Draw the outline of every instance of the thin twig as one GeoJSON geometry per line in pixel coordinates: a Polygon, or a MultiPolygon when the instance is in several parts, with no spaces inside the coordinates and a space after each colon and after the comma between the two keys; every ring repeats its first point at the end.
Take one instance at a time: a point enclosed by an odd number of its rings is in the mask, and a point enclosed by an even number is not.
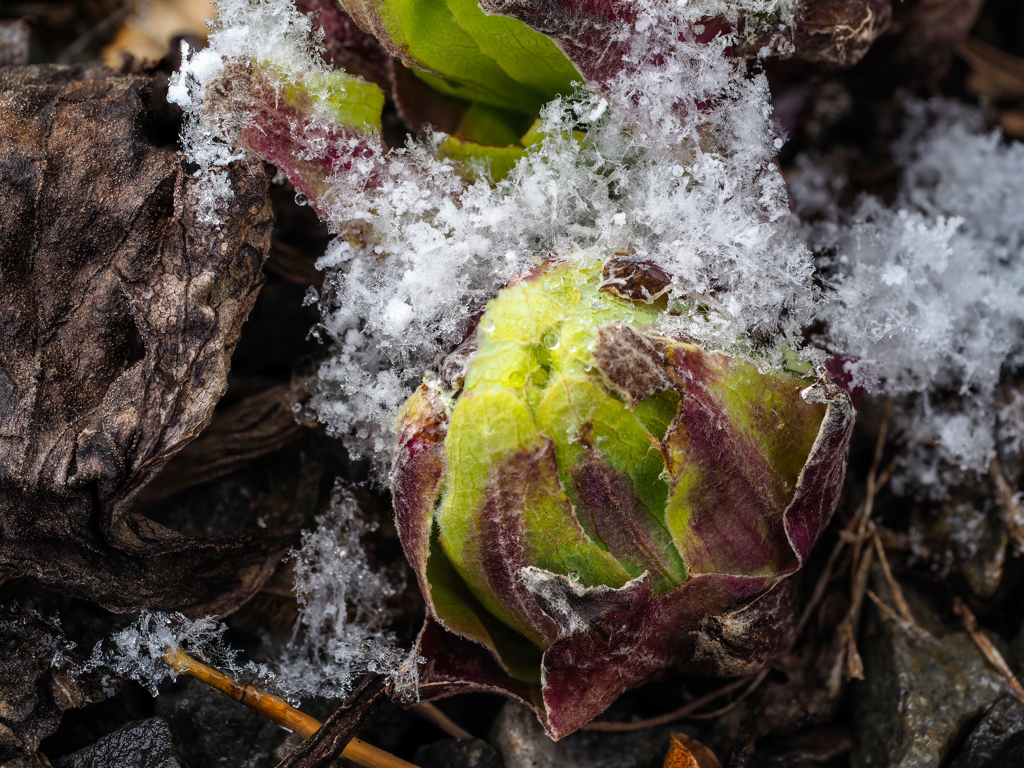
{"type": "Polygon", "coordinates": [[[844,670],[846,680],[863,679],[863,663],[856,644],[856,636],[870,569],[875,554],[872,548],[864,549],[863,545],[873,530],[871,523],[874,501],[879,489],[891,476],[891,465],[879,477],[879,471],[886,441],[891,404],[891,400],[887,400],[884,405],[871,468],[868,473],[865,499],[839,541],[853,544],[853,551],[851,560],[854,574],[851,584],[850,607],[839,629],[840,650],[829,676],[828,688],[831,695],[838,695],[844,670]]]}
{"type": "Polygon", "coordinates": [[[676,720],[692,717],[694,712],[709,703],[751,682],[756,678],[749,676],[734,681],[671,712],[654,717],[628,723],[599,721],[591,722],[583,726],[580,730],[586,730],[608,732],[626,732],[635,731],[667,724],[676,720]]]}
{"type": "Polygon", "coordinates": [[[883,613],[886,616],[891,620],[905,629],[909,630],[910,626],[906,621],[891,608],[871,589],[867,589],[866,592],[867,595],[883,613]]]}
{"type": "Polygon", "coordinates": [[[411,706],[409,710],[430,722],[452,737],[462,740],[473,738],[472,734],[467,731],[456,723],[437,707],[429,702],[420,702],[411,706]]]}
{"type": "Polygon", "coordinates": [[[955,596],[953,603],[953,609],[961,619],[972,639],[989,662],[1004,676],[1013,695],[1022,706],[1024,706],[1024,688],[1011,669],[1001,654],[989,640],[980,630],[975,616],[968,606],[955,596]]]}
{"type": "Polygon", "coordinates": [[[1003,511],[1008,531],[1016,546],[1019,551],[1024,551],[1024,511],[1017,502],[1015,494],[1006,478],[999,458],[995,456],[990,461],[989,468],[992,479],[996,487],[998,501],[1003,511]]]}
{"type": "MultiPolygon", "coordinates": [[[[843,550],[849,542],[844,534],[848,537],[856,537],[854,530],[859,527],[863,511],[867,508],[866,498],[853,515],[834,546],[812,594],[798,622],[795,635],[799,637],[805,628],[814,609],[818,604],[823,596],[831,577],[835,564],[843,550]]],[[[881,472],[875,485],[876,492],[886,485],[892,477],[894,469],[891,464],[881,472]]]]}
{"type": "Polygon", "coordinates": [[[750,686],[746,690],[730,703],[719,709],[709,713],[703,713],[690,715],[689,719],[703,720],[716,718],[730,711],[757,689],[767,676],[770,670],[766,668],[756,675],[750,686]]]}
{"type": "Polygon", "coordinates": [[[59,56],[57,60],[58,64],[66,65],[72,63],[73,59],[89,46],[112,30],[116,24],[125,18],[134,8],[134,2],[125,2],[122,7],[108,16],[71,43],[59,56]]]}
{"type": "Polygon", "coordinates": [[[900,616],[875,593],[871,590],[867,589],[866,594],[884,614],[887,617],[893,621],[906,632],[919,638],[937,643],[934,637],[924,629],[918,625],[909,623],[900,616]]]}
{"type": "Polygon", "coordinates": [[[870,548],[863,552],[854,575],[851,587],[851,606],[839,628],[840,650],[829,676],[828,689],[833,696],[839,693],[844,671],[846,679],[863,679],[863,666],[855,641],[856,629],[858,625],[869,573],[875,551],[870,548]]]}
{"type": "Polygon", "coordinates": [[[858,539],[854,546],[854,554],[853,563],[859,563],[861,556],[861,550],[867,534],[867,526],[873,512],[874,501],[880,486],[878,484],[878,475],[887,435],[888,424],[892,401],[887,399],[884,405],[879,431],[876,441],[872,464],[867,477],[867,484],[866,495],[857,527],[858,539]]]}
{"type": "Polygon", "coordinates": [[[872,537],[877,555],[887,582],[893,596],[897,611],[904,622],[914,628],[919,629],[899,583],[894,578],[880,537],[876,528],[872,527],[872,537]]]}
{"type": "MultiPolygon", "coordinates": [[[[279,697],[241,683],[211,667],[191,657],[180,648],[172,651],[168,649],[163,660],[174,669],[208,684],[286,728],[299,734],[305,738],[316,732],[322,725],[318,720],[295,709],[279,697]]],[[[345,748],[341,756],[365,768],[417,768],[414,765],[354,737],[345,748]]]]}

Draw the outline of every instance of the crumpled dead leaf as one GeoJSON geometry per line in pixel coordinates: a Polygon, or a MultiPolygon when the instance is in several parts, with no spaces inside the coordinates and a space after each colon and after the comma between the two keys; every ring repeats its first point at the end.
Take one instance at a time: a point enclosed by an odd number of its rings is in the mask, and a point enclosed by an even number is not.
{"type": "Polygon", "coordinates": [[[811,0],[800,5],[791,25],[749,38],[735,49],[737,54],[748,57],[760,56],[765,49],[782,58],[794,58],[809,62],[829,64],[841,67],[851,67],[863,58],[877,38],[889,29],[893,14],[891,0],[811,0]]]}
{"type": "Polygon", "coordinates": [[[0,371],[0,573],[29,578],[120,612],[149,608],[224,615],[249,598],[271,572],[290,542],[284,535],[182,536],[132,511],[133,498],[173,455],[203,430],[224,390],[231,354],[263,280],[261,266],[268,253],[272,218],[262,164],[239,160],[221,171],[234,194],[220,205],[222,224],[210,223],[201,180],[188,174],[173,153],[146,141],[150,79],[138,76],[118,76],[100,67],[41,66],[0,69],[0,130],[7,139],[0,149],[0,371]]]}
{"type": "Polygon", "coordinates": [[[168,463],[164,469],[137,497],[134,505],[137,510],[171,497],[182,491],[227,475],[243,467],[251,461],[288,445],[302,437],[309,427],[296,419],[291,407],[293,396],[298,394],[290,384],[270,388],[243,400],[230,408],[217,413],[206,430],[168,463]]]}

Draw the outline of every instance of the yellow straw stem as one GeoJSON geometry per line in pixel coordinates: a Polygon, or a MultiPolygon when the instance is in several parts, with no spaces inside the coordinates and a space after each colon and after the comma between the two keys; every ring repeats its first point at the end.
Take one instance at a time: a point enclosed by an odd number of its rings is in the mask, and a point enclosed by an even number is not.
{"type": "MultiPolygon", "coordinates": [[[[253,709],[282,726],[307,738],[317,731],[322,725],[318,720],[295,709],[280,697],[260,690],[250,685],[241,683],[211,667],[196,660],[179,648],[165,652],[164,660],[173,669],[196,678],[233,698],[240,703],[253,709]]],[[[418,768],[410,763],[353,737],[342,753],[342,757],[366,768],[418,768]]]]}

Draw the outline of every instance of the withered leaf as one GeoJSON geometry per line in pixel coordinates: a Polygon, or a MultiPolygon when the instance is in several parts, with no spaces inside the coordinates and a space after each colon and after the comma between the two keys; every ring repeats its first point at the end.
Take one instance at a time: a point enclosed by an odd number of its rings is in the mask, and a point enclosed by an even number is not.
{"type": "Polygon", "coordinates": [[[221,171],[234,194],[220,204],[220,224],[210,223],[200,181],[186,172],[173,152],[148,142],[146,106],[152,84],[148,77],[116,75],[100,67],[39,66],[0,69],[0,195],[0,417],[0,573],[28,577],[117,611],[176,609],[194,614],[230,612],[259,588],[289,544],[283,536],[182,536],[132,511],[133,498],[173,455],[204,429],[225,389],[231,353],[263,281],[261,266],[268,253],[272,218],[263,166],[239,160],[221,171]]]}
{"type": "Polygon", "coordinates": [[[886,32],[892,23],[893,12],[891,0],[810,0],[800,5],[792,25],[749,38],[735,49],[738,56],[755,57],[766,48],[783,58],[794,58],[806,61],[849,67],[861,60],[879,36],[886,32]]]}
{"type": "Polygon", "coordinates": [[[292,386],[287,384],[270,388],[243,400],[230,408],[217,413],[206,430],[170,460],[165,468],[140,492],[135,501],[135,509],[142,510],[148,504],[159,502],[187,489],[222,477],[241,468],[252,460],[284,447],[299,439],[308,428],[297,420],[291,410],[292,386]]]}
{"type": "Polygon", "coordinates": [[[670,747],[664,762],[664,768],[721,768],[721,764],[709,748],[697,740],[683,733],[673,733],[671,736],[670,747]]]}

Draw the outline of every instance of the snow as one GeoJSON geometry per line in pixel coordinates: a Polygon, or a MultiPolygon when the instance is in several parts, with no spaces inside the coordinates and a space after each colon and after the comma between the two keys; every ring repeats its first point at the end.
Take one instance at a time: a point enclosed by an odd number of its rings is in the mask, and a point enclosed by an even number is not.
{"type": "Polygon", "coordinates": [[[900,189],[892,206],[863,195],[850,210],[841,210],[836,201],[843,182],[841,173],[824,158],[802,158],[790,184],[797,212],[816,221],[806,226],[808,240],[819,254],[816,265],[826,282],[829,301],[818,315],[828,324],[824,340],[831,350],[856,355],[861,380],[877,395],[897,398],[897,416],[909,449],[904,486],[938,495],[964,471],[985,472],[996,447],[996,389],[1003,375],[1019,368],[1024,350],[1024,146],[986,128],[981,111],[949,101],[906,102],[906,125],[892,152],[903,173],[900,189]]]}
{"type": "Polygon", "coordinates": [[[398,588],[388,575],[371,567],[360,539],[373,529],[360,520],[355,499],[340,485],[335,491],[329,512],[317,518],[317,529],[303,532],[301,546],[290,554],[295,564],[295,591],[300,609],[291,642],[272,653],[267,663],[238,663],[238,653],[223,639],[228,626],[210,616],[192,621],[180,613],[145,612],[130,626],[97,644],[83,670],[103,667],[119,677],[135,680],[156,696],[163,679],[176,679],[178,673],[162,660],[168,649],[180,648],[195,658],[224,670],[231,675],[281,695],[296,705],[305,696],[344,698],[367,671],[379,672],[389,677],[398,696],[410,701],[417,700],[417,659],[396,647],[395,638],[386,628],[392,618],[385,604],[398,588]]]}
{"type": "MultiPolygon", "coordinates": [[[[818,363],[824,354],[803,346],[802,329],[818,321],[827,331],[815,343],[854,356],[845,366],[876,395],[896,398],[896,419],[908,446],[906,483],[942,488],[959,471],[982,471],[995,449],[994,393],[1001,376],[1024,361],[1021,343],[1024,149],[985,129],[979,112],[948,103],[908,104],[908,125],[893,154],[903,169],[903,186],[894,204],[863,196],[852,210],[840,210],[836,201],[843,181],[826,158],[803,158],[791,181],[793,204],[774,158],[783,141],[774,123],[767,79],[726,55],[731,36],[696,42],[702,17],[769,25],[786,24],[796,0],[692,0],[670,4],[638,0],[636,22],[622,25],[617,39],[627,45],[623,70],[597,94],[583,90],[548,104],[541,113],[543,135],[504,181],[466,183],[436,151],[442,135],[424,136],[395,151],[364,151],[348,171],[336,173],[317,206],[339,236],[317,263],[326,272],[323,290],[314,297],[323,314],[318,333],[331,344],[331,354],[321,366],[311,408],[354,455],[373,458],[381,478],[390,458],[396,410],[441,355],[459,344],[491,296],[542,258],[580,259],[627,249],[676,277],[671,296],[685,311],[666,318],[663,329],[773,365],[787,346],[818,363]]],[[[272,61],[282,77],[305,78],[326,71],[308,21],[286,0],[224,0],[206,51],[189,55],[171,85],[173,98],[191,114],[185,149],[209,180],[211,217],[224,190],[217,182],[217,168],[237,157],[227,142],[196,120],[206,83],[231,61],[272,61]]],[[[311,131],[303,154],[321,156],[323,132],[311,131]]]]}

